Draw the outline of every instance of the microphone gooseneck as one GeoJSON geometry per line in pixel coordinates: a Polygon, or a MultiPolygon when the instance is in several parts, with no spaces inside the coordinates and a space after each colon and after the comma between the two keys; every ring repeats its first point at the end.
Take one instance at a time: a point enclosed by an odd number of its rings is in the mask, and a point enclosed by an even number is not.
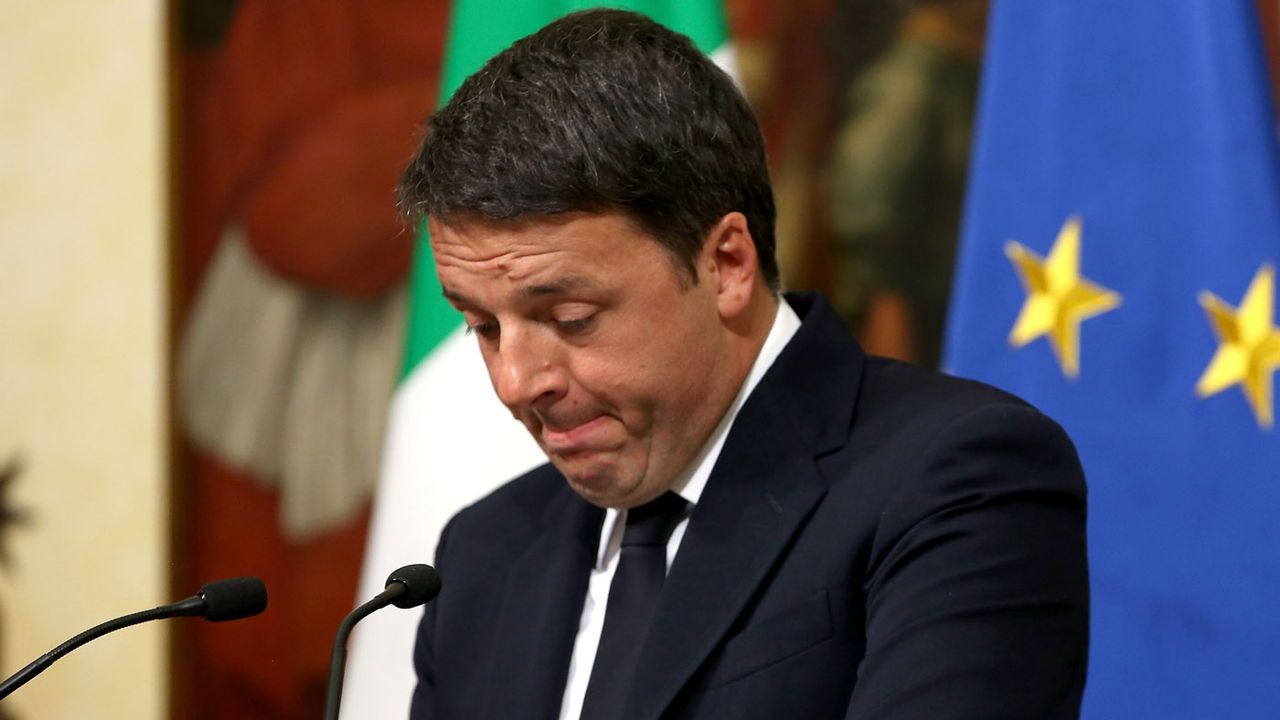
{"type": "Polygon", "coordinates": [[[197,595],[178,602],[123,616],[100,624],[73,637],[40,657],[0,683],[0,699],[4,698],[52,665],[55,661],[84,644],[113,631],[148,621],[177,617],[198,616],[214,622],[239,619],[261,613],[267,607],[267,593],[263,581],[255,577],[243,577],[216,581],[203,586],[197,595]]]}
{"type": "Polygon", "coordinates": [[[337,720],[344,678],[347,640],[355,625],[370,614],[391,604],[407,609],[422,605],[434,598],[441,591],[442,583],[439,573],[427,564],[415,564],[399,568],[388,576],[384,591],[352,611],[341,623],[336,634],[332,651],[324,720],[337,720]]]}

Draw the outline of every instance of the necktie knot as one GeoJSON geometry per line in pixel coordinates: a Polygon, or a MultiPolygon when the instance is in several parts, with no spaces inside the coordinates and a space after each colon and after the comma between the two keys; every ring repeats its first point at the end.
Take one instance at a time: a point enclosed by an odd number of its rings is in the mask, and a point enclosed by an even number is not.
{"type": "Polygon", "coordinates": [[[628,511],[622,542],[622,547],[661,545],[665,545],[674,527],[681,520],[688,503],[676,493],[669,491],[651,501],[628,511]]]}

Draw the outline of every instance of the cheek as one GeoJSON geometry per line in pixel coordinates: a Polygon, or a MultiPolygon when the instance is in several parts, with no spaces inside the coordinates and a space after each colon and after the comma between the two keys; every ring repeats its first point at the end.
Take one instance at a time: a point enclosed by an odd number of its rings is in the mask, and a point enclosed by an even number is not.
{"type": "Polygon", "coordinates": [[[577,357],[567,368],[571,389],[570,398],[580,395],[613,408],[624,409],[635,404],[639,387],[643,386],[646,372],[641,364],[628,353],[598,353],[577,357]]]}
{"type": "Polygon", "coordinates": [[[633,317],[608,335],[607,342],[576,352],[569,366],[572,382],[589,396],[624,414],[624,419],[633,433],[644,432],[657,420],[667,425],[678,425],[687,408],[696,407],[705,391],[709,373],[714,371],[716,352],[716,326],[706,327],[707,318],[689,303],[649,303],[644,314],[633,317]]]}
{"type": "Polygon", "coordinates": [[[665,421],[678,425],[687,418],[688,410],[704,402],[708,375],[711,369],[709,346],[706,338],[696,335],[684,336],[674,335],[654,338],[643,353],[638,353],[632,367],[632,378],[636,394],[643,394],[650,412],[661,416],[665,421]]]}
{"type": "Polygon", "coordinates": [[[571,389],[566,400],[599,406],[604,411],[616,415],[632,437],[647,435],[652,426],[655,413],[665,395],[670,394],[670,384],[657,370],[669,364],[653,356],[653,346],[626,346],[619,344],[576,356],[568,368],[571,389]]]}

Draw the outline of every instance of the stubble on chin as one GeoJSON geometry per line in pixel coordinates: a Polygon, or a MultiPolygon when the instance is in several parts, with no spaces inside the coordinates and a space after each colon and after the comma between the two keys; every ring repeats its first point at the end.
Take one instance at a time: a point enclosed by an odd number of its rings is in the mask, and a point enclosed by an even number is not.
{"type": "Polygon", "coordinates": [[[588,502],[601,508],[630,506],[628,500],[634,493],[640,483],[633,479],[629,482],[627,477],[622,474],[623,469],[606,462],[594,467],[584,467],[572,461],[549,455],[550,461],[565,478],[571,489],[588,502]]]}

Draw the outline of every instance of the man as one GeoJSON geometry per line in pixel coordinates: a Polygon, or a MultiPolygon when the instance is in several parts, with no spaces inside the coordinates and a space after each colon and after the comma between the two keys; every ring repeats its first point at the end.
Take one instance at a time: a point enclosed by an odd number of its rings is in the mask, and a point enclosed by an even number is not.
{"type": "Polygon", "coordinates": [[[1077,715],[1084,678],[1088,620],[1083,477],[1072,446],[1055,424],[1012,396],[861,353],[825,300],[809,293],[778,296],[771,195],[758,127],[730,80],[683,38],[635,14],[603,10],[573,14],[516,43],[467,80],[431,122],[432,130],[401,184],[401,200],[410,213],[430,215],[431,248],[443,292],[475,333],[497,394],[551,460],[454,517],[442,536],[437,557],[445,588],[424,616],[415,653],[419,677],[412,718],[1057,718],[1077,715]]]}

